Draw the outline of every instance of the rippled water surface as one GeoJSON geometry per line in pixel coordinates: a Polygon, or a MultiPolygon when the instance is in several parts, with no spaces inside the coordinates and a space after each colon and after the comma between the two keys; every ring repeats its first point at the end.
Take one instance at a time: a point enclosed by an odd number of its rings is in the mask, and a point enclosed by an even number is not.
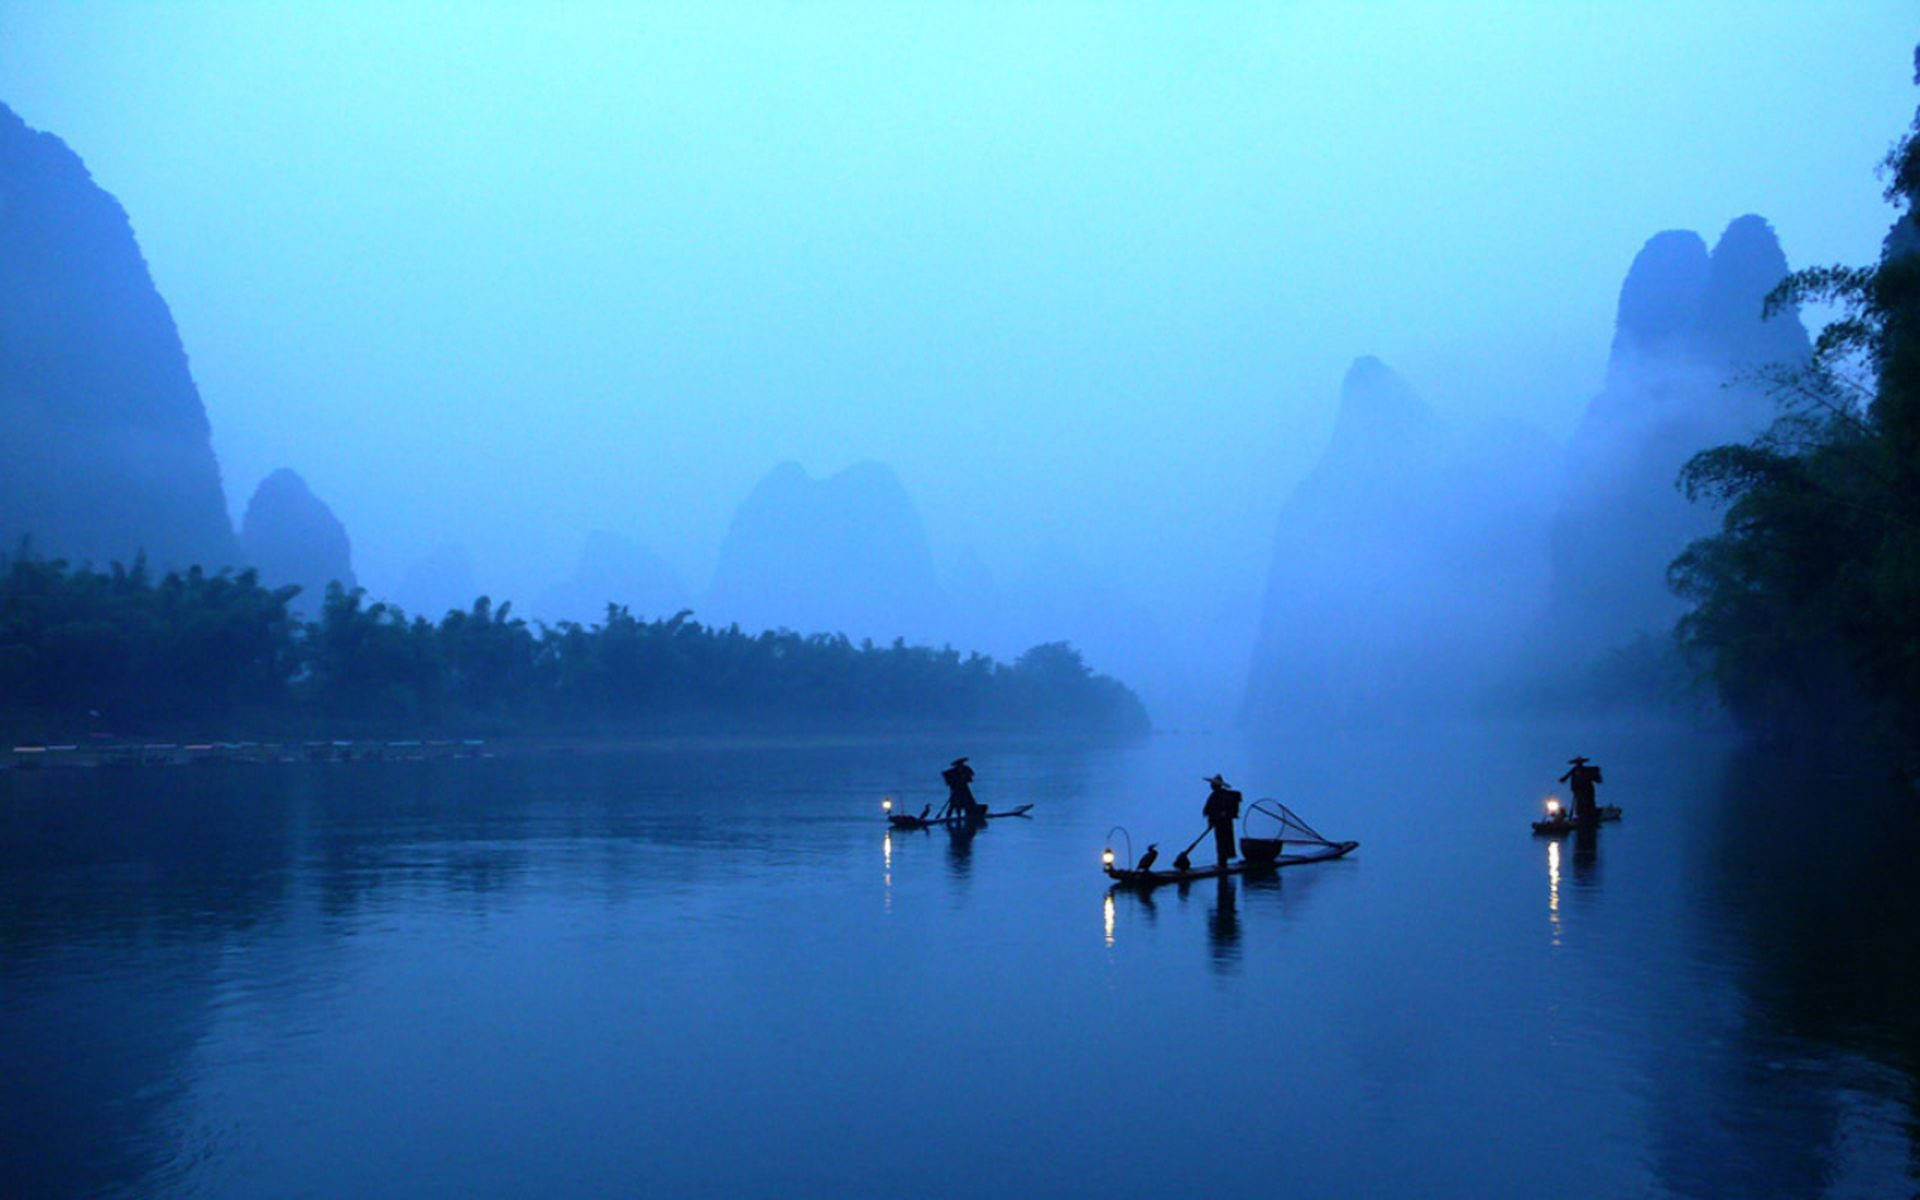
{"type": "Polygon", "coordinates": [[[22,771],[0,775],[0,1133],[13,1194],[180,1196],[1133,1196],[1891,1196],[1915,1190],[1912,937],[1906,860],[1869,853],[1836,870],[1851,844],[1760,812],[1773,773],[1709,740],[1668,734],[1503,728],[1255,741],[1166,736],[1116,751],[899,743],[683,745],[441,761],[22,771]],[[1362,847],[1351,859],[1255,878],[1110,896],[1097,861],[1113,825],[1170,855],[1201,829],[1202,776],[1216,771],[1362,847]],[[939,769],[969,752],[983,801],[1036,807],[973,836],[885,833],[877,801],[940,802],[939,769]],[[1626,819],[1587,846],[1529,836],[1527,824],[1571,753],[1595,756],[1626,819]]]}

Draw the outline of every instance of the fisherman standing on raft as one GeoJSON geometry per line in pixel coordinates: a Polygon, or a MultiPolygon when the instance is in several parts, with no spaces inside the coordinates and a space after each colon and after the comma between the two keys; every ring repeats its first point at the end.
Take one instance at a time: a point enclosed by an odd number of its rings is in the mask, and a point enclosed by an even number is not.
{"type": "Polygon", "coordinates": [[[1577,756],[1570,759],[1570,770],[1558,780],[1568,784],[1574,797],[1574,822],[1582,824],[1597,824],[1599,813],[1596,801],[1595,785],[1602,782],[1602,770],[1596,765],[1591,765],[1585,756],[1577,756]]]}
{"type": "Polygon", "coordinates": [[[1242,793],[1229,787],[1223,776],[1217,774],[1205,780],[1212,786],[1203,808],[1203,813],[1213,833],[1219,865],[1224,867],[1233,856],[1235,846],[1234,825],[1240,814],[1242,793]]]}
{"type": "Polygon", "coordinates": [[[951,815],[958,816],[970,821],[976,820],[980,807],[974,799],[970,785],[975,775],[965,755],[952,761],[952,765],[942,773],[942,778],[949,788],[949,799],[945,810],[951,815]]]}

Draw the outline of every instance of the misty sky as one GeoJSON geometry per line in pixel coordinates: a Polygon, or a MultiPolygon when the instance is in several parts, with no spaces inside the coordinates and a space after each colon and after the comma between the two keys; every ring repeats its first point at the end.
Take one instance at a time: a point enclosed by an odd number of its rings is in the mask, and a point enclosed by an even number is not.
{"type": "Polygon", "coordinates": [[[580,6],[0,3],[0,100],[67,141],[125,206],[189,350],[235,515],[270,469],[297,469],[348,525],[362,581],[378,595],[439,543],[464,543],[487,590],[524,599],[566,574],[590,527],[647,543],[702,588],[732,511],[761,476],[787,458],[820,475],[868,458],[891,463],[919,504],[942,561],[969,548],[998,571],[1057,541],[1118,578],[1145,571],[1173,593],[1258,593],[1281,500],[1323,447],[1347,363],[1376,353],[1444,412],[1516,414],[1561,438],[1600,382],[1619,282],[1644,239],[1663,228],[1694,227],[1711,241],[1738,214],[1765,214],[1794,264],[1869,259],[1890,219],[1873,168],[1914,113],[1910,4],[1141,5],[992,4],[580,6]]]}

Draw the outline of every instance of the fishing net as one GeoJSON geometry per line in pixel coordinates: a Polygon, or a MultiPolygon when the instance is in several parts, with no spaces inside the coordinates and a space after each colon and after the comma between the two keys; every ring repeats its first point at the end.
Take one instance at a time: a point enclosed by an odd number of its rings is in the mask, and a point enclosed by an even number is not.
{"type": "Polygon", "coordinates": [[[1287,843],[1290,852],[1317,846],[1332,846],[1336,844],[1322,835],[1284,804],[1272,798],[1260,798],[1249,807],[1242,821],[1243,844],[1252,841],[1257,849],[1264,848],[1264,843],[1287,843]]]}

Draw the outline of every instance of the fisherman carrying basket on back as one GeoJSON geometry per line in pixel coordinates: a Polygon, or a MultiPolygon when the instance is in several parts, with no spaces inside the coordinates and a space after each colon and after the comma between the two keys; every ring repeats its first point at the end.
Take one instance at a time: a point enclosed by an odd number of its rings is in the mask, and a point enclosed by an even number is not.
{"type": "Polygon", "coordinates": [[[1599,812],[1596,800],[1595,785],[1602,782],[1602,772],[1599,766],[1590,764],[1585,756],[1576,756],[1570,760],[1570,770],[1560,778],[1559,782],[1567,783],[1574,796],[1574,818],[1575,823],[1590,824],[1597,823],[1599,812]]]}
{"type": "Polygon", "coordinates": [[[945,811],[947,815],[956,816],[970,822],[977,820],[982,809],[974,799],[970,785],[975,773],[968,763],[967,757],[963,756],[954,760],[949,768],[942,772],[942,778],[949,788],[949,797],[945,811]]]}
{"type": "Polygon", "coordinates": [[[1240,808],[1243,797],[1241,792],[1230,787],[1222,776],[1217,774],[1206,779],[1211,789],[1202,811],[1213,833],[1219,865],[1224,867],[1233,856],[1235,843],[1234,828],[1240,814],[1240,808]]]}

